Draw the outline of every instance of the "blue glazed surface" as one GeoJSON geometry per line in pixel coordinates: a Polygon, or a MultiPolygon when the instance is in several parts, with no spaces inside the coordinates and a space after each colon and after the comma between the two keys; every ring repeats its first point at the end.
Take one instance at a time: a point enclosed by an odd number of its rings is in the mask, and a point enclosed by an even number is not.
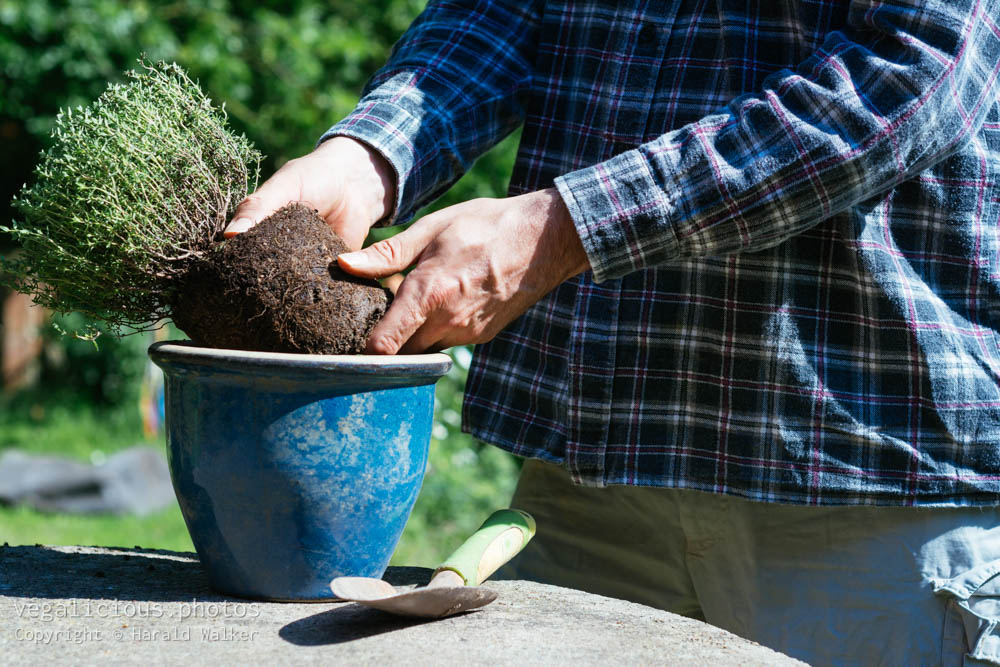
{"type": "Polygon", "coordinates": [[[150,356],[165,373],[168,460],[176,493],[190,533],[214,589],[250,598],[297,600],[332,598],[328,582],[336,576],[382,577],[420,489],[426,465],[432,418],[435,380],[449,369],[450,361],[444,354],[383,359],[289,355],[213,350],[163,342],[150,348],[150,356]]]}

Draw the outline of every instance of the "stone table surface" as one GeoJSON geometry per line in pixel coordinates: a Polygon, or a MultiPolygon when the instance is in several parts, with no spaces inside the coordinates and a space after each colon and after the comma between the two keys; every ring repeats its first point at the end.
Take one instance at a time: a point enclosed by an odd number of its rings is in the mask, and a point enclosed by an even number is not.
{"type": "MultiPolygon", "coordinates": [[[[127,548],[2,546],[0,550],[0,655],[4,664],[183,664],[187,667],[243,663],[280,664],[476,665],[555,664],[799,665],[803,664],[712,626],[646,606],[527,581],[486,582],[500,597],[482,610],[434,621],[399,618],[352,603],[269,603],[222,596],[212,591],[195,554],[127,548]]],[[[386,577],[398,585],[425,583],[431,571],[421,568],[391,568],[386,577]]]]}

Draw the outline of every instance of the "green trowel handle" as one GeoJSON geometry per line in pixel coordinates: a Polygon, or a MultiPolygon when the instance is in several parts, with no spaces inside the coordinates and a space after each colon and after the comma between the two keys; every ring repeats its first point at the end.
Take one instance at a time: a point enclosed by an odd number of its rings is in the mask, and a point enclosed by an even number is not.
{"type": "Polygon", "coordinates": [[[450,570],[460,575],[467,585],[476,586],[483,582],[499,568],[522,550],[535,533],[535,521],[527,512],[511,509],[505,509],[494,512],[471,537],[437,568],[436,573],[446,570],[450,570]]]}

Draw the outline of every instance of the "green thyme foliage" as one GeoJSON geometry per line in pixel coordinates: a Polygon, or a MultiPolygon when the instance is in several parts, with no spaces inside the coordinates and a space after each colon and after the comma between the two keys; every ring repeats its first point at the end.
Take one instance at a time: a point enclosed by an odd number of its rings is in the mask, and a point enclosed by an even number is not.
{"type": "Polygon", "coordinates": [[[142,64],[142,70],[127,72],[130,82],[111,85],[91,106],[59,113],[52,135],[53,145],[42,154],[33,185],[26,186],[13,203],[23,219],[7,229],[23,245],[17,257],[4,262],[8,280],[18,290],[33,294],[37,302],[59,312],[77,311],[106,322],[113,327],[143,327],[170,315],[170,301],[188,264],[208,251],[238,204],[256,183],[261,157],[246,138],[228,131],[225,117],[175,63],[142,64]]]}

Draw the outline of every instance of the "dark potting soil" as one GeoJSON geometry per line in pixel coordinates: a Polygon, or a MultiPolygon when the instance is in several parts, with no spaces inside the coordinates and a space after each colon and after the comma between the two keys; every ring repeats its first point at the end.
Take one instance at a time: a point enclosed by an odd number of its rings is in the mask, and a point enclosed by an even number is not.
{"type": "Polygon", "coordinates": [[[221,244],[208,257],[195,263],[187,274],[173,306],[173,321],[197,344],[210,347],[263,351],[326,354],[353,354],[362,352],[372,328],[386,311],[392,294],[373,280],[360,279],[343,272],[336,263],[336,256],[350,249],[311,208],[301,204],[289,204],[249,230],[221,244]]]}

